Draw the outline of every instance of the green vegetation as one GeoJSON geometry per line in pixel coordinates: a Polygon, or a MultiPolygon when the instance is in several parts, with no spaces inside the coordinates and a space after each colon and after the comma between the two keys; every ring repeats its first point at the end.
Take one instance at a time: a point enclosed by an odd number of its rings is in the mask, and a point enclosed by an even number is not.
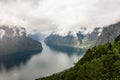
{"type": "Polygon", "coordinates": [[[90,49],[88,49],[88,50],[82,59],[77,62],[79,63],[76,63],[74,67],[71,68],[60,73],[54,74],[52,76],[46,77],[39,79],[36,80],[120,80],[120,36],[118,36],[115,40],[115,42],[113,44],[109,43],[107,43],[103,45],[97,46],[96,48],[96,46],[90,49]]]}

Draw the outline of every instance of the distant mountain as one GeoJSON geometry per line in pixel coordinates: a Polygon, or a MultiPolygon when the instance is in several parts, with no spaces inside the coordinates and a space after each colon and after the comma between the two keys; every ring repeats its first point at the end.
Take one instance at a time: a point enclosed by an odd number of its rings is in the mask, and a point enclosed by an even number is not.
{"type": "Polygon", "coordinates": [[[113,24],[103,28],[103,30],[101,34],[98,38],[96,42],[97,45],[102,44],[109,42],[114,42],[114,40],[120,33],[120,22],[119,22],[115,24],[113,24]]]}
{"type": "Polygon", "coordinates": [[[30,37],[35,40],[39,41],[43,41],[45,38],[47,36],[41,33],[35,33],[33,34],[29,34],[30,37]]]}
{"type": "Polygon", "coordinates": [[[60,33],[55,32],[50,35],[45,39],[45,43],[49,46],[62,46],[71,47],[88,48],[88,47],[93,45],[96,40],[101,33],[102,29],[98,27],[96,28],[91,32],[87,32],[87,29],[85,28],[81,28],[83,29],[78,32],[72,32],[72,31],[68,33],[68,34],[64,36],[59,34],[60,33]]]}
{"type": "Polygon", "coordinates": [[[35,40],[34,40],[26,35],[26,29],[22,27],[14,27],[4,26],[0,26],[0,55],[3,55],[11,53],[23,52],[28,51],[41,51],[42,50],[42,46],[41,43],[35,40]]]}

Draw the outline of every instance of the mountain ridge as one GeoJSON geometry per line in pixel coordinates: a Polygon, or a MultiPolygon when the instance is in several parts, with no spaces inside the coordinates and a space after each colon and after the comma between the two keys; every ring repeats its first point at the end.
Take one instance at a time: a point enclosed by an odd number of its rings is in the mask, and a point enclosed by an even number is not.
{"type": "Polygon", "coordinates": [[[26,29],[22,27],[18,27],[20,28],[16,27],[2,26],[0,28],[0,38],[1,36],[0,41],[0,55],[3,55],[13,53],[20,52],[31,51],[36,50],[37,51],[41,51],[42,50],[42,46],[40,42],[37,41],[32,39],[31,37],[27,36],[26,31],[26,29]]]}
{"type": "Polygon", "coordinates": [[[70,47],[68,46],[72,47],[85,48],[87,48],[93,45],[94,42],[101,33],[102,29],[103,28],[97,27],[91,32],[87,32],[86,34],[82,33],[87,29],[85,27],[83,31],[75,32],[77,33],[70,32],[66,35],[64,36],[58,35],[60,34],[53,33],[48,36],[45,40],[45,43],[49,46],[53,45],[56,46],[64,46],[68,47],[66,46],[70,47]]]}
{"type": "Polygon", "coordinates": [[[100,36],[98,38],[96,42],[96,45],[103,44],[109,42],[111,43],[115,41],[113,40],[119,35],[120,31],[120,22],[117,22],[117,23],[109,25],[109,26],[104,27],[102,32],[100,36]]]}

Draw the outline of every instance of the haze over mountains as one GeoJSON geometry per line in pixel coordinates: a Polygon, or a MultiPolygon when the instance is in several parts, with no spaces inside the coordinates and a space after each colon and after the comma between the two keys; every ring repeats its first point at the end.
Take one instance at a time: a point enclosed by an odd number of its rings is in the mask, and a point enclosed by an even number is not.
{"type": "Polygon", "coordinates": [[[102,31],[102,28],[96,27],[98,28],[95,28],[93,31],[89,32],[91,31],[87,30],[87,28],[82,28],[77,32],[72,31],[66,34],[62,33],[61,32],[63,31],[59,32],[54,32],[45,39],[45,41],[47,45],[51,45],[52,47],[52,45],[56,46],[54,45],[59,46],[73,47],[82,48],[87,48],[93,45],[94,43],[100,35],[102,31]]]}
{"type": "Polygon", "coordinates": [[[98,28],[100,27],[93,28],[95,29],[91,32],[85,28],[80,28],[82,29],[77,32],[72,31],[67,34],[63,34],[61,30],[61,32],[54,32],[45,39],[46,44],[50,46],[62,46],[71,47],[88,48],[92,46],[97,45],[103,44],[109,42],[113,42],[116,37],[120,34],[120,22],[114,24],[112,24],[103,28],[98,28]]]}
{"type": "MultiPolygon", "coordinates": [[[[0,25],[6,25],[4,26],[0,26],[0,60],[2,64],[5,63],[4,65],[9,65],[8,63],[12,64],[12,65],[8,67],[12,67],[18,63],[18,67],[23,62],[31,64],[30,67],[30,72],[34,72],[33,73],[32,77],[28,71],[28,74],[25,69],[29,68],[24,65],[24,67],[19,69],[22,69],[23,69],[23,73],[27,74],[30,78],[28,80],[35,75],[38,74],[37,71],[39,72],[40,71],[43,75],[45,72],[49,75],[49,68],[51,72],[54,72],[54,67],[62,69],[66,68],[63,66],[68,64],[70,64],[74,62],[74,60],[68,60],[75,55],[75,59],[84,55],[84,53],[89,47],[98,46],[99,44],[103,44],[108,42],[113,42],[115,38],[119,35],[120,31],[120,0],[0,0],[0,25]],[[22,55],[18,53],[23,53],[38,51],[38,52],[42,51],[42,43],[44,48],[42,56],[40,54],[35,57],[33,57],[34,53],[22,55]],[[8,56],[12,54],[13,53],[17,54],[13,56],[11,56],[6,58],[6,54],[8,56]],[[60,66],[56,66],[56,63],[58,63],[60,62],[60,66]],[[35,62],[30,60],[34,58],[35,58],[35,62]],[[52,45],[56,50],[56,51],[52,49],[52,45]],[[31,67],[32,64],[30,63],[36,63],[32,66],[31,67]],[[45,70],[43,73],[40,70],[45,70]],[[2,57],[4,53],[5,57],[2,57]],[[57,62],[57,58],[60,60],[58,61],[57,62]],[[41,64],[42,66],[44,69],[41,68],[41,64]],[[51,65],[52,69],[49,67],[51,65]],[[45,41],[45,45],[43,41],[45,41]],[[65,63],[63,65],[61,63],[65,63]],[[35,68],[32,67],[35,66],[35,68]],[[20,27],[23,26],[25,27],[20,27]]],[[[110,50],[108,50],[108,55],[112,51],[116,53],[118,53],[119,47],[116,43],[110,48],[108,43],[108,47],[104,46],[103,46],[106,50],[109,46],[110,50]],[[117,48],[112,48],[117,45],[118,50],[115,49],[117,48]]],[[[21,80],[27,80],[22,77],[29,77],[23,74],[20,77],[19,74],[15,75],[14,76],[14,72],[12,77],[16,80],[14,77],[17,76],[21,80]]],[[[104,49],[99,49],[95,47],[96,50],[92,52],[98,53],[99,52],[104,53],[104,49]]],[[[3,74],[8,77],[4,79],[8,80],[11,75],[11,71],[9,76],[4,73],[3,69],[3,74]]],[[[1,70],[0,72],[0,78],[1,80],[4,76],[1,75],[1,70]]],[[[19,73],[21,71],[20,70],[17,72],[19,73]]],[[[88,60],[89,58],[85,59],[88,60]]],[[[87,65],[88,63],[84,64],[87,65]]],[[[99,54],[96,55],[99,56],[99,54]]],[[[86,70],[86,68],[83,69],[86,70]]]]}
{"type": "Polygon", "coordinates": [[[17,50],[21,51],[21,52],[26,50],[26,51],[38,49],[42,49],[41,46],[42,45],[38,42],[37,41],[43,40],[45,38],[45,43],[50,46],[58,46],[69,47],[84,48],[82,49],[86,48],[90,48],[89,47],[94,45],[97,44],[103,44],[107,42],[113,42],[115,38],[119,35],[120,31],[120,26],[119,28],[120,23],[119,22],[115,24],[113,24],[111,25],[103,28],[99,27],[94,28],[93,31],[88,30],[88,28],[83,27],[79,30],[75,32],[76,31],[70,31],[69,33],[65,33],[61,31],[62,32],[58,31],[54,32],[46,38],[45,37],[46,36],[40,33],[37,33],[32,35],[26,34],[26,29],[22,27],[17,27],[1,26],[0,29],[0,42],[1,42],[0,46],[1,50],[0,51],[4,53],[9,53],[7,52],[12,53],[17,52],[17,50]],[[9,46],[6,45],[11,45],[11,47],[9,46]],[[112,36],[109,36],[110,35],[112,36]]]}

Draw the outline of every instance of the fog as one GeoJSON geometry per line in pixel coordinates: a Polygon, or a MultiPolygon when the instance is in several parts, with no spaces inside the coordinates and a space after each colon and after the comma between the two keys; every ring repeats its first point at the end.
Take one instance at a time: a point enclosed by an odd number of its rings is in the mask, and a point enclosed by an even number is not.
{"type": "Polygon", "coordinates": [[[119,20],[120,22],[120,8],[119,10],[120,4],[120,0],[0,0],[0,24],[3,25],[13,25],[22,26],[26,27],[29,33],[34,32],[40,32],[49,33],[53,31],[64,29],[66,31],[71,30],[75,30],[80,28],[81,27],[93,28],[96,27],[101,27],[118,22],[119,20]]]}

